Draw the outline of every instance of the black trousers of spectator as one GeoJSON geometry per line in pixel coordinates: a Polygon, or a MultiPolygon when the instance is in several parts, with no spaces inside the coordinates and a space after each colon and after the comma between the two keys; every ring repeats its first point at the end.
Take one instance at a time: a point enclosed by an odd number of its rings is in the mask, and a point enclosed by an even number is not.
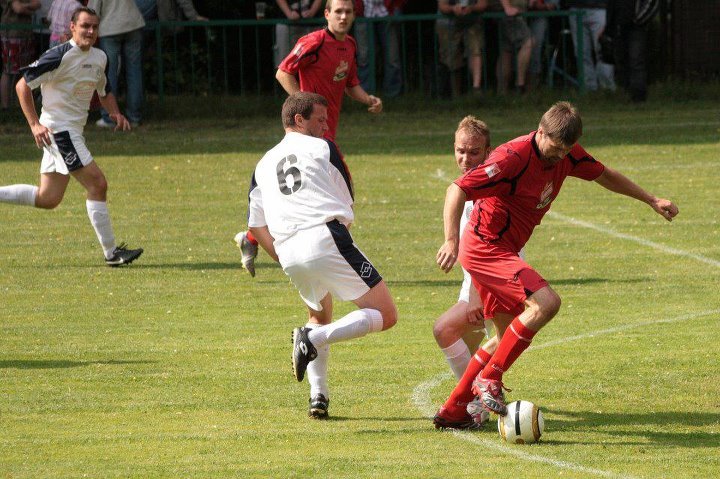
{"type": "Polygon", "coordinates": [[[647,26],[626,25],[628,26],[619,27],[614,39],[614,49],[616,82],[629,93],[632,101],[637,102],[644,102],[647,98],[647,39],[648,35],[647,26]]]}

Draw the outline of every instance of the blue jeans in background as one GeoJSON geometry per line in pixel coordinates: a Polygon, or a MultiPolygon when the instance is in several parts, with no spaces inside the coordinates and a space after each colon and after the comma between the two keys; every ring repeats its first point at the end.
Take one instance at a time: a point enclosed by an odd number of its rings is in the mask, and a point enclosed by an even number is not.
{"type": "MultiPolygon", "coordinates": [[[[599,56],[600,49],[599,38],[605,27],[606,21],[606,10],[603,8],[584,9],[582,29],[583,39],[583,61],[585,81],[586,88],[591,91],[597,90],[599,87],[612,90],[616,88],[614,80],[614,69],[612,65],[600,61],[599,56]]],[[[574,47],[577,48],[577,19],[574,14],[569,17],[570,29],[574,47]]],[[[570,11],[578,10],[571,7],[570,11]]]]}
{"type": "Polygon", "coordinates": [[[354,38],[357,44],[357,58],[358,76],[364,90],[370,93],[376,93],[376,78],[370,78],[369,54],[370,42],[377,40],[375,52],[378,56],[382,55],[383,61],[383,92],[386,97],[397,97],[402,91],[402,69],[399,46],[397,23],[385,22],[378,22],[373,25],[375,38],[369,38],[369,26],[367,22],[360,20],[355,22],[354,38]]]}
{"type": "MultiPolygon", "coordinates": [[[[100,47],[106,54],[108,58],[108,79],[114,95],[118,97],[119,77],[120,69],[124,69],[126,82],[126,117],[132,123],[139,123],[141,119],[141,110],[143,102],[143,76],[142,53],[143,37],[142,28],[125,33],[111,36],[100,37],[100,47]]],[[[103,108],[102,117],[107,122],[114,122],[103,108]]]]}

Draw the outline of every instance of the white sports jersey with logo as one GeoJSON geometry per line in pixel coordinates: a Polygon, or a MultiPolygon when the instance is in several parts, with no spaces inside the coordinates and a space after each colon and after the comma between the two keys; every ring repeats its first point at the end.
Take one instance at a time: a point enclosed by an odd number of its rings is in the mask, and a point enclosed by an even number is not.
{"type": "Polygon", "coordinates": [[[84,51],[71,40],[69,42],[59,45],[44,52],[39,59],[21,70],[29,88],[34,89],[40,86],[43,98],[40,123],[55,132],[71,130],[82,132],[87,121],[88,112],[93,94],[96,90],[103,97],[110,91],[105,71],[107,62],[107,56],[102,50],[92,47],[88,51],[84,51]]]}
{"type": "Polygon", "coordinates": [[[251,187],[248,226],[253,227],[267,226],[275,240],[274,244],[276,248],[300,231],[323,225],[334,219],[347,226],[355,219],[352,208],[353,194],[350,175],[339,151],[331,141],[289,131],[280,143],[266,153],[256,167],[251,187]]]}

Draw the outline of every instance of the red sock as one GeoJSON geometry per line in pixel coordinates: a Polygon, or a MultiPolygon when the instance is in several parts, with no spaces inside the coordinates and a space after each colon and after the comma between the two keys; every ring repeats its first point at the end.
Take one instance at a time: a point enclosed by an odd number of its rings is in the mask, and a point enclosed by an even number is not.
{"type": "Polygon", "coordinates": [[[482,372],[482,378],[498,380],[502,380],[502,376],[529,345],[536,332],[523,325],[517,317],[506,330],[500,342],[496,351],[482,372]]]}
{"type": "Polygon", "coordinates": [[[249,230],[248,230],[246,234],[246,237],[252,244],[257,246],[258,244],[257,240],[255,238],[249,230]]]}
{"type": "Polygon", "coordinates": [[[471,390],[472,383],[476,377],[483,369],[490,360],[492,356],[480,347],[467,365],[466,370],[444,405],[445,409],[452,415],[460,415],[465,412],[465,407],[468,402],[472,401],[474,395],[471,390]]]}

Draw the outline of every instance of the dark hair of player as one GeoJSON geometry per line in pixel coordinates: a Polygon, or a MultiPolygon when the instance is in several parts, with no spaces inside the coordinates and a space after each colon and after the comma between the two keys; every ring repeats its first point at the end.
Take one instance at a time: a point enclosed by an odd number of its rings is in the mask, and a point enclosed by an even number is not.
{"type": "Polygon", "coordinates": [[[96,11],[91,8],[87,7],[78,7],[73,13],[71,18],[71,22],[73,23],[77,23],[78,18],[81,13],[86,13],[92,16],[98,17],[99,19],[99,16],[96,11]]]}
{"type": "Polygon", "coordinates": [[[281,116],[284,129],[296,125],[295,119],[295,115],[300,114],[305,120],[310,119],[312,113],[315,105],[321,105],[327,107],[329,102],[320,94],[308,92],[297,92],[288,96],[283,105],[281,116]]]}
{"type": "Polygon", "coordinates": [[[559,142],[568,147],[574,145],[582,135],[582,122],[580,114],[576,107],[570,103],[565,101],[561,101],[554,104],[542,117],[540,121],[540,126],[546,135],[552,139],[559,142]]]}

